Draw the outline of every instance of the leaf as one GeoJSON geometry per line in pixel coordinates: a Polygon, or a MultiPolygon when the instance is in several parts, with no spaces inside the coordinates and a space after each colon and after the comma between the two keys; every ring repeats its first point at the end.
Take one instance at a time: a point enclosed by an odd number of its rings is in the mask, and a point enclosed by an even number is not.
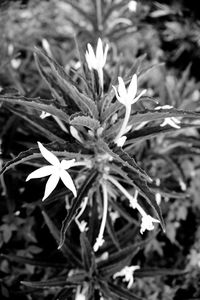
{"type": "Polygon", "coordinates": [[[140,249],[138,246],[132,245],[134,246],[129,246],[121,250],[118,250],[118,252],[110,255],[108,259],[97,264],[97,266],[98,270],[103,278],[112,276],[113,275],[117,272],[124,268],[126,266],[130,264],[133,257],[137,254],[140,249]]]}
{"type": "Polygon", "coordinates": [[[37,48],[35,50],[37,54],[38,55],[42,56],[49,65],[51,69],[52,73],[57,79],[60,86],[66,91],[76,104],[78,108],[82,110],[83,112],[88,114],[88,113],[94,118],[98,118],[98,111],[95,102],[87,96],[82,93],[78,90],[78,86],[76,86],[76,85],[66,73],[63,67],[62,67],[54,60],[46,54],[41,50],[37,48]]]}
{"type": "MultiPolygon", "coordinates": [[[[122,104],[118,103],[120,102],[115,102],[114,104],[112,103],[108,103],[110,105],[106,107],[106,108],[102,113],[101,118],[104,123],[112,116],[120,109],[122,108],[122,104]]],[[[107,102],[110,100],[108,98],[107,102]]],[[[106,99],[105,100],[106,102],[106,99]]]]}
{"type": "Polygon", "coordinates": [[[135,186],[138,191],[147,201],[149,205],[153,208],[157,215],[161,223],[162,228],[165,233],[165,224],[162,215],[161,210],[155,199],[155,194],[151,191],[146,182],[143,178],[139,177],[137,173],[131,172],[133,173],[128,173],[128,177],[132,180],[132,184],[135,186]]]}
{"type": "Polygon", "coordinates": [[[27,107],[32,108],[41,112],[44,111],[51,114],[52,115],[56,116],[60,119],[66,122],[70,121],[69,120],[69,116],[60,108],[57,108],[54,104],[53,106],[52,101],[48,101],[52,104],[46,104],[36,102],[39,101],[43,101],[42,99],[38,98],[29,98],[21,96],[19,97],[13,97],[9,96],[9,97],[4,96],[0,96],[0,101],[2,101],[6,103],[22,105],[27,107]]]}
{"type": "Polygon", "coordinates": [[[35,288],[44,289],[48,288],[65,287],[73,287],[77,285],[73,283],[67,281],[65,277],[62,278],[64,279],[50,279],[47,281],[37,281],[33,282],[25,281],[21,281],[21,285],[22,284],[28,287],[35,288]]]}
{"type": "Polygon", "coordinates": [[[24,120],[32,126],[35,130],[37,129],[39,134],[44,136],[45,138],[50,139],[48,140],[52,142],[55,141],[64,142],[64,139],[63,139],[55,134],[54,134],[52,129],[50,130],[44,127],[48,127],[46,120],[45,121],[45,122],[39,118],[35,118],[32,116],[28,114],[24,114],[24,111],[18,109],[14,107],[15,108],[9,108],[10,111],[24,120]]]}
{"type": "Polygon", "coordinates": [[[118,241],[117,236],[115,232],[114,227],[112,223],[110,215],[108,213],[107,217],[106,228],[109,235],[113,243],[116,247],[118,249],[120,249],[120,246],[118,241]]]}
{"type": "Polygon", "coordinates": [[[160,268],[162,269],[156,268],[143,268],[135,271],[135,277],[144,278],[142,277],[147,277],[164,276],[171,276],[184,275],[188,273],[190,271],[184,270],[172,269],[160,268]]]}
{"type": "Polygon", "coordinates": [[[82,256],[82,260],[84,265],[84,269],[88,272],[92,272],[94,271],[95,263],[95,259],[93,251],[88,239],[87,238],[85,233],[83,231],[80,236],[81,250],[82,256]]]}
{"type": "Polygon", "coordinates": [[[135,295],[130,291],[129,290],[122,287],[118,285],[112,284],[114,283],[109,282],[108,284],[109,288],[114,296],[115,296],[121,299],[128,300],[144,300],[144,299],[139,297],[135,295]]]}
{"type": "Polygon", "coordinates": [[[121,163],[124,167],[127,167],[137,173],[144,178],[149,181],[150,179],[150,178],[142,168],[137,164],[133,158],[134,157],[130,157],[129,154],[122,150],[123,149],[117,146],[117,145],[113,143],[108,145],[108,144],[102,141],[99,141],[99,148],[100,146],[102,150],[110,155],[115,159],[121,163]]]}
{"type": "Polygon", "coordinates": [[[194,112],[190,111],[178,110],[174,108],[172,108],[170,109],[149,110],[146,110],[138,112],[133,113],[130,118],[129,125],[135,125],[139,124],[143,122],[149,122],[167,118],[170,117],[180,117],[191,118],[195,118],[199,119],[200,115],[200,112],[194,112]]]}
{"type": "Polygon", "coordinates": [[[57,98],[60,103],[60,104],[64,105],[64,101],[62,96],[59,95],[58,90],[58,86],[55,81],[51,75],[52,74],[48,74],[48,73],[45,69],[40,62],[39,58],[34,52],[34,56],[36,64],[36,65],[42,78],[44,79],[52,93],[53,96],[57,98]]]}
{"type": "Polygon", "coordinates": [[[59,249],[63,246],[65,239],[65,234],[69,226],[74,219],[81,204],[82,199],[92,186],[92,185],[96,178],[98,174],[98,171],[94,169],[92,169],[88,176],[86,178],[79,190],[77,196],[73,201],[71,208],[70,208],[66,217],[63,221],[62,223],[62,227],[60,233],[60,241],[58,249],[59,249]]]}
{"type": "Polygon", "coordinates": [[[119,168],[115,168],[114,166],[113,170],[114,170],[122,176],[122,178],[124,178],[127,184],[133,185],[141,194],[147,201],[149,205],[153,208],[157,215],[161,223],[162,228],[165,233],[165,226],[164,222],[160,208],[157,203],[155,199],[155,195],[148,186],[146,180],[138,175],[133,169],[131,172],[128,171],[126,167],[122,167],[122,169],[120,172],[119,168]]]}
{"type": "Polygon", "coordinates": [[[67,266],[67,262],[58,263],[49,261],[42,261],[25,257],[15,255],[11,254],[0,254],[0,257],[2,257],[14,262],[25,264],[34,265],[32,266],[46,267],[59,268],[63,268],[65,265],[65,269],[67,266]]]}
{"type": "MultiPolygon", "coordinates": [[[[19,155],[5,164],[3,168],[0,171],[0,175],[19,164],[31,161],[31,160],[39,158],[43,158],[43,157],[38,148],[34,147],[36,148],[31,148],[25,151],[19,153],[19,155]]],[[[72,159],[76,157],[77,159],[80,154],[80,153],[75,152],[59,151],[52,151],[52,148],[56,146],[62,147],[71,149],[70,148],[71,146],[73,150],[73,144],[65,143],[52,142],[51,144],[45,145],[45,147],[58,157],[64,157],[67,159],[72,159]]],[[[78,144],[75,144],[77,148],[76,150],[78,150],[78,144]]]]}
{"type": "Polygon", "coordinates": [[[71,116],[70,119],[70,124],[74,126],[75,125],[80,126],[84,126],[92,130],[93,131],[99,128],[100,126],[100,122],[98,120],[94,119],[89,116],[78,116],[74,115],[76,116],[71,116]]]}

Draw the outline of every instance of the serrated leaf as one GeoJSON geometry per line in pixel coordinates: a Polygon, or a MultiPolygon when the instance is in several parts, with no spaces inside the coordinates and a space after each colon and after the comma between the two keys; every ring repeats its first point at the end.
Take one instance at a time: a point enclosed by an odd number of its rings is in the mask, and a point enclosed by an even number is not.
{"type": "MultiPolygon", "coordinates": [[[[19,164],[28,162],[34,159],[41,158],[43,157],[38,148],[39,147],[35,148],[31,148],[27,150],[20,153],[19,154],[18,156],[11,160],[7,163],[4,166],[0,171],[0,175],[19,164]]],[[[64,157],[68,159],[72,159],[76,157],[76,158],[81,154],[76,152],[59,151],[52,151],[52,148],[57,145],[59,144],[59,146],[62,145],[62,143],[54,142],[51,143],[45,146],[45,147],[58,157],[64,157]]],[[[70,146],[72,146],[72,144],[64,143],[63,142],[63,146],[70,149],[70,146]]]]}
{"type": "Polygon", "coordinates": [[[196,112],[180,110],[173,108],[169,109],[165,109],[153,110],[147,110],[133,113],[130,118],[129,125],[135,125],[139,124],[143,122],[149,122],[167,118],[170,117],[175,117],[194,118],[200,118],[200,112],[196,112]]]}
{"type": "Polygon", "coordinates": [[[122,287],[118,285],[112,284],[114,283],[109,282],[108,284],[109,288],[114,296],[117,297],[119,297],[119,299],[130,300],[144,300],[144,299],[139,297],[135,295],[130,291],[129,290],[122,287]]]}
{"type": "Polygon", "coordinates": [[[165,230],[165,226],[164,222],[160,208],[157,203],[155,199],[155,195],[148,186],[147,183],[147,182],[144,178],[140,177],[133,169],[131,172],[128,171],[126,167],[122,167],[122,169],[120,172],[118,167],[113,169],[123,177],[121,178],[124,178],[128,184],[133,185],[141,194],[147,201],[149,205],[153,208],[157,215],[161,223],[161,225],[164,232],[165,230]]]}
{"type": "MultiPolygon", "coordinates": [[[[116,103],[111,104],[113,103],[110,103],[109,107],[102,112],[101,118],[103,122],[105,122],[112,116],[121,108],[123,107],[122,104],[118,103],[120,102],[114,102],[116,103]]],[[[107,101],[109,101],[108,99],[107,101]]],[[[113,95],[114,97],[114,94],[113,95]]]]}
{"type": "Polygon", "coordinates": [[[58,91],[58,87],[55,81],[52,77],[45,69],[40,62],[39,58],[34,52],[34,56],[36,64],[36,65],[42,78],[44,79],[52,93],[53,96],[56,97],[61,104],[64,105],[64,101],[62,97],[60,96],[58,91]]]}
{"type": "Polygon", "coordinates": [[[143,268],[135,271],[135,277],[143,278],[144,277],[148,277],[165,276],[171,276],[184,275],[188,273],[190,271],[186,270],[171,269],[161,268],[143,268]]]}
{"type": "Polygon", "coordinates": [[[117,272],[124,268],[125,266],[129,265],[133,257],[137,254],[140,249],[138,246],[133,245],[125,248],[121,250],[118,250],[118,252],[110,255],[108,259],[99,263],[99,266],[97,263],[97,267],[100,273],[103,278],[112,276],[113,275],[117,272]]]}
{"type": "Polygon", "coordinates": [[[0,254],[0,257],[2,257],[14,262],[22,264],[27,264],[35,266],[44,267],[61,268],[65,267],[66,269],[67,267],[67,263],[66,261],[62,263],[58,263],[49,261],[50,262],[38,260],[25,257],[15,255],[11,254],[0,254]]]}
{"type": "Polygon", "coordinates": [[[67,281],[66,278],[62,278],[64,279],[50,279],[47,281],[34,281],[36,282],[21,281],[21,285],[22,284],[28,287],[35,288],[44,289],[48,288],[65,287],[73,287],[77,285],[73,283],[67,281]]]}
{"type": "Polygon", "coordinates": [[[0,101],[2,101],[6,103],[22,105],[27,107],[32,108],[41,112],[44,111],[53,115],[66,122],[70,121],[69,120],[69,116],[60,108],[58,108],[51,103],[53,102],[49,102],[52,104],[47,104],[35,102],[38,101],[42,101],[42,99],[36,98],[27,98],[22,96],[18,97],[13,97],[9,96],[9,97],[4,96],[0,96],[0,101]]]}
{"type": "Polygon", "coordinates": [[[109,235],[113,243],[116,247],[118,249],[120,249],[120,246],[118,241],[117,236],[115,232],[114,227],[112,223],[110,215],[108,213],[107,217],[106,228],[109,235]]]}
{"type": "Polygon", "coordinates": [[[131,179],[133,184],[141,195],[146,199],[148,203],[153,209],[156,213],[161,223],[162,228],[165,233],[165,224],[162,215],[161,210],[155,199],[155,194],[151,191],[146,182],[143,178],[139,177],[137,173],[131,172],[133,173],[128,173],[128,177],[131,179]]]}
{"type": "MultiPolygon", "coordinates": [[[[152,126],[150,127],[146,127],[139,130],[135,130],[132,132],[127,134],[126,137],[127,135],[126,145],[133,144],[139,142],[158,136],[159,134],[170,133],[176,131],[174,130],[178,130],[170,126],[166,126],[162,127],[158,126],[152,126]]],[[[200,126],[200,125],[186,124],[181,124],[181,129],[186,128],[199,128],[200,126]]]]}
{"type": "Polygon", "coordinates": [[[84,269],[88,272],[92,272],[94,271],[95,263],[95,259],[93,251],[88,239],[87,238],[85,233],[83,231],[80,236],[81,251],[82,255],[82,260],[84,265],[84,269]]]}
{"type": "Polygon", "coordinates": [[[63,221],[60,233],[60,238],[59,249],[63,246],[65,239],[65,234],[69,226],[74,219],[81,204],[82,199],[92,186],[92,185],[98,174],[98,171],[94,169],[92,169],[89,174],[86,178],[79,190],[77,196],[73,201],[71,208],[70,208],[66,217],[63,221]]]}
{"type": "Polygon", "coordinates": [[[92,130],[92,131],[98,129],[100,127],[100,123],[99,121],[88,116],[71,116],[70,119],[70,124],[74,126],[75,125],[80,126],[84,126],[92,130]]]}
{"type": "Polygon", "coordinates": [[[109,145],[102,141],[100,142],[99,143],[99,147],[105,152],[109,154],[115,159],[121,163],[124,167],[127,167],[137,173],[148,181],[150,180],[149,176],[146,173],[135,161],[132,157],[128,156],[130,155],[124,151],[119,147],[115,144],[113,143],[109,145]]]}
{"type": "Polygon", "coordinates": [[[24,114],[24,112],[18,109],[14,108],[9,108],[10,111],[24,120],[28,123],[34,128],[38,130],[39,134],[44,136],[46,138],[53,142],[54,141],[64,142],[65,140],[53,133],[53,131],[46,128],[48,125],[45,124],[47,123],[38,118],[34,118],[31,116],[27,114],[24,114]]]}
{"type": "Polygon", "coordinates": [[[52,73],[58,80],[59,85],[68,93],[76,104],[83,112],[88,114],[88,113],[94,118],[98,118],[98,111],[95,102],[87,96],[80,92],[77,85],[76,85],[66,73],[63,67],[62,67],[54,60],[46,54],[41,50],[36,48],[36,54],[42,56],[49,65],[51,69],[52,73]]]}

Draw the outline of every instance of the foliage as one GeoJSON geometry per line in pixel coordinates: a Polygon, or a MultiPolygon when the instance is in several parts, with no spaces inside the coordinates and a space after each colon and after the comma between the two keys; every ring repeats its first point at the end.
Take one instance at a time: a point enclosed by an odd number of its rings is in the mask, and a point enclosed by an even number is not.
{"type": "MultiPolygon", "coordinates": [[[[1,148],[1,202],[0,245],[1,253],[0,272],[3,278],[0,282],[3,299],[29,299],[29,294],[34,299],[164,299],[176,299],[186,290],[190,291],[190,296],[198,297],[198,284],[192,280],[198,274],[199,256],[198,248],[199,236],[196,228],[199,223],[198,215],[199,119],[199,82],[192,76],[194,68],[191,64],[183,71],[171,67],[170,60],[177,61],[186,48],[191,50],[195,34],[191,35],[191,31],[198,33],[198,24],[180,19],[188,10],[180,12],[172,0],[172,6],[138,2],[134,10],[130,10],[129,1],[66,1],[31,1],[23,8],[17,3],[2,10],[1,29],[4,33],[1,60],[0,120],[2,129],[0,133],[1,148]],[[52,181],[50,196],[42,202],[45,179],[39,179],[26,182],[26,178],[43,178],[35,172],[54,165],[54,172],[67,164],[65,171],[74,183],[78,194],[61,178],[64,183],[52,181]],[[184,43],[169,55],[165,42],[174,41],[179,45],[179,40],[187,40],[188,46],[184,43]],[[56,158],[60,161],[60,166],[54,164],[56,158]],[[160,28],[164,17],[164,28],[160,28]],[[44,148],[36,146],[38,141],[44,148]],[[165,60],[167,65],[158,64],[165,60]],[[107,54],[106,45],[110,48],[107,54]],[[180,27],[184,30],[179,34],[180,27]]],[[[49,188],[47,182],[45,191],[49,188]]]]}

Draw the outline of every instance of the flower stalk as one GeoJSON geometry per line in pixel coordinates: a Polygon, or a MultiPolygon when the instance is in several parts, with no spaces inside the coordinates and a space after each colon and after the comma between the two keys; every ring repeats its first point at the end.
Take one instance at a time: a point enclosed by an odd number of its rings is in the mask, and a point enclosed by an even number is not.
{"type": "Polygon", "coordinates": [[[95,252],[103,245],[104,241],[103,237],[106,224],[107,217],[108,205],[108,193],[106,185],[106,183],[104,183],[100,186],[102,186],[103,196],[103,214],[100,228],[98,236],[94,245],[93,248],[95,252]]]}

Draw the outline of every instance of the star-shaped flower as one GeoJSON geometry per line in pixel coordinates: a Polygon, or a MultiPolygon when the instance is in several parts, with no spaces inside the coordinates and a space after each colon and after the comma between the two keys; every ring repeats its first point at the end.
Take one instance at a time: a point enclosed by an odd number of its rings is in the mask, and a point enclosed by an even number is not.
{"type": "Polygon", "coordinates": [[[103,49],[103,44],[101,39],[99,37],[96,50],[96,55],[91,45],[91,44],[88,43],[87,48],[88,48],[86,52],[85,56],[88,66],[88,67],[90,70],[95,69],[98,73],[101,86],[103,89],[103,68],[106,62],[107,55],[109,47],[107,43],[104,52],[103,49]]]}
{"type": "Polygon", "coordinates": [[[123,281],[128,282],[127,288],[128,286],[128,289],[129,287],[130,289],[133,284],[134,280],[134,272],[139,269],[140,269],[140,266],[137,265],[133,266],[127,266],[125,267],[120,271],[114,274],[113,278],[124,276],[124,277],[123,281]]]}
{"type": "Polygon", "coordinates": [[[67,188],[71,190],[76,198],[77,194],[76,188],[72,179],[68,172],[66,170],[76,165],[75,160],[76,159],[68,160],[63,160],[60,162],[58,158],[52,153],[48,150],[39,142],[38,141],[38,146],[42,155],[51,165],[48,165],[40,168],[30,173],[26,180],[27,181],[31,179],[40,178],[45,177],[50,175],[50,176],[46,184],[45,191],[44,195],[42,200],[44,200],[50,195],[57,185],[59,181],[60,178],[64,184],[67,188]]]}
{"type": "Polygon", "coordinates": [[[127,89],[126,90],[125,84],[122,78],[120,77],[118,77],[118,81],[119,83],[118,88],[118,92],[116,88],[116,87],[113,86],[117,100],[121,103],[127,107],[128,106],[130,106],[138,101],[141,96],[147,91],[145,90],[143,90],[136,98],[137,90],[137,76],[135,73],[132,77],[131,81],[127,89]]]}
{"type": "Polygon", "coordinates": [[[142,221],[140,231],[141,234],[143,234],[145,230],[149,230],[150,231],[154,229],[154,224],[152,223],[160,223],[160,221],[156,219],[145,213],[143,213],[142,216],[142,221]]]}

